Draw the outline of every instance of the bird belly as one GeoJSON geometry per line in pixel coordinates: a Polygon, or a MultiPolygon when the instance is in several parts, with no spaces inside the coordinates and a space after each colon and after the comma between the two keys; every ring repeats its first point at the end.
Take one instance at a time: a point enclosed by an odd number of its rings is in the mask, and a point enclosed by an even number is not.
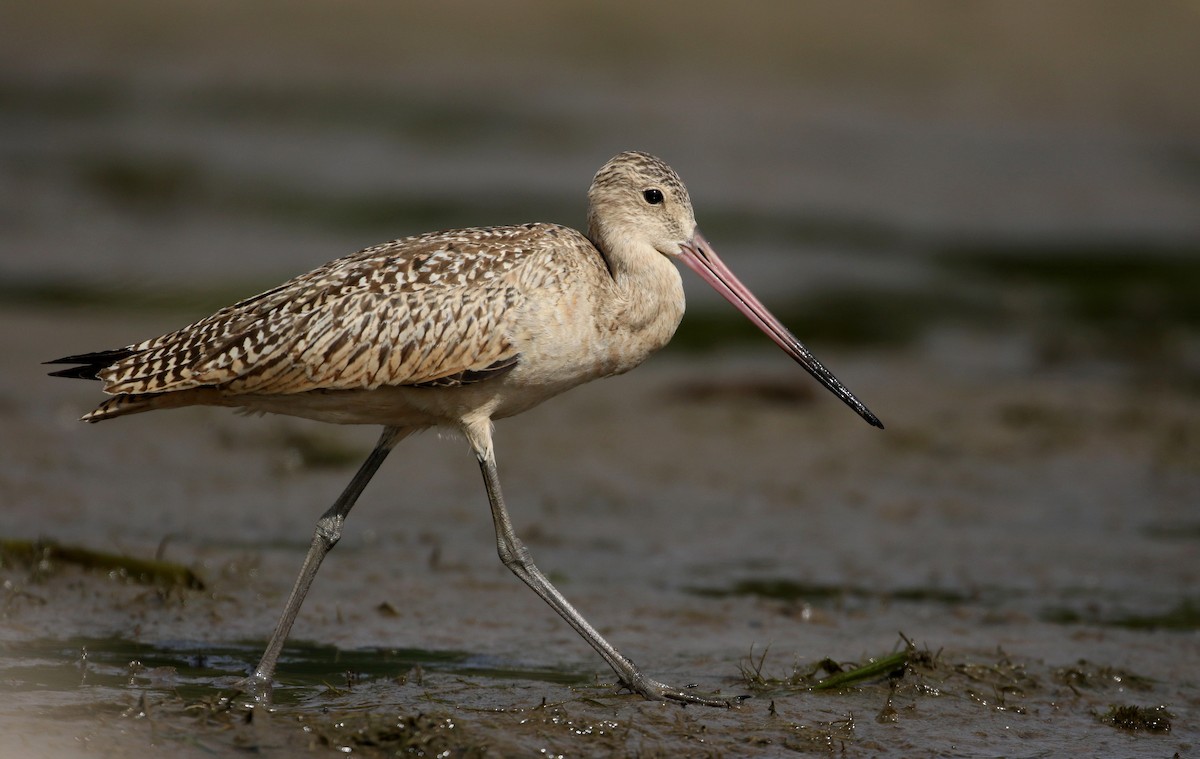
{"type": "Polygon", "coordinates": [[[416,428],[440,426],[461,426],[462,420],[501,405],[503,394],[495,387],[483,387],[492,383],[485,382],[478,385],[436,388],[387,386],[368,390],[318,390],[292,394],[254,394],[225,397],[219,404],[239,408],[249,413],[275,413],[335,424],[366,424],[416,428]]]}

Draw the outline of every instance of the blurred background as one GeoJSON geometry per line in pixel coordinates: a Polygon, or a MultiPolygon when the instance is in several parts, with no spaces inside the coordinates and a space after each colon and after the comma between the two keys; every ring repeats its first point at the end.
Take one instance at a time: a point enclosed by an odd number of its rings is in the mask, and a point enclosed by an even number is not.
{"type": "MultiPolygon", "coordinates": [[[[1147,698],[1173,709],[1176,741],[1194,726],[1200,613],[1200,134],[1200,5],[1195,2],[609,2],[124,1],[6,3],[0,13],[0,421],[0,537],[56,539],[138,557],[160,553],[202,569],[217,590],[177,614],[138,612],[138,597],[116,584],[27,586],[41,605],[8,596],[8,638],[101,634],[141,640],[261,640],[302,554],[312,521],[343,485],[376,434],[193,409],[84,428],[73,421],[101,398],[96,385],[47,379],[39,361],[156,336],[339,256],[388,239],[446,227],[546,221],[582,226],[590,177],[614,153],[633,148],[661,155],[688,183],[701,229],[731,267],[889,427],[879,434],[819,390],[718,296],[685,271],[689,309],[675,342],[643,370],[573,392],[500,427],[497,444],[517,523],[542,563],[637,658],[724,689],[748,643],[773,642],[782,660],[871,655],[894,644],[897,628],[952,662],[1002,649],[1041,679],[1023,682],[1033,720],[1075,719],[1042,732],[1046,755],[1073,751],[1072,735],[1117,734],[1094,719],[1116,690],[1083,701],[1048,668],[1084,658],[1158,681],[1147,698]],[[665,630],[683,618],[690,627],[668,657],[665,630]]],[[[412,442],[379,475],[301,616],[296,638],[351,647],[409,644],[466,650],[529,666],[601,666],[496,562],[477,478],[462,448],[412,442]],[[382,620],[382,601],[405,612],[382,620]]],[[[962,723],[927,723],[917,747],[996,754],[1033,751],[977,729],[978,703],[920,700],[921,709],[961,710],[962,723]]],[[[844,699],[802,705],[844,715],[844,699]]]]}
{"type": "MultiPolygon", "coordinates": [[[[1018,335],[1030,361],[1097,360],[1194,379],[1200,307],[1200,48],[1197,4],[892,2],[866,11],[837,3],[762,3],[741,11],[720,3],[348,3],[120,2],[99,10],[88,2],[10,3],[0,30],[0,292],[7,307],[168,308],[178,305],[193,314],[372,243],[434,228],[543,220],[581,226],[589,177],[608,156],[631,147],[662,155],[690,184],[702,230],[771,304],[813,342],[906,344],[949,324],[1018,335]]],[[[703,342],[716,325],[701,317],[684,323],[683,342],[703,342]]],[[[718,303],[698,282],[688,282],[696,317],[718,303]]]]}

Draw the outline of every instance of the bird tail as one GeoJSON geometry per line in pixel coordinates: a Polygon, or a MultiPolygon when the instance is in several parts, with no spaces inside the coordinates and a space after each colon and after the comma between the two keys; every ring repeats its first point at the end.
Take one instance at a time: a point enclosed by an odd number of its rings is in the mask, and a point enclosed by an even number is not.
{"type": "MultiPolygon", "coordinates": [[[[158,409],[171,408],[213,402],[216,393],[210,388],[196,388],[188,390],[157,393],[119,393],[105,400],[94,410],[81,417],[81,421],[93,423],[121,416],[158,409]]],[[[46,362],[46,364],[73,364],[74,366],[50,372],[50,376],[70,378],[99,380],[101,371],[139,352],[128,347],[118,349],[75,355],[46,362]]]]}
{"type": "Polygon", "coordinates": [[[113,364],[133,355],[136,351],[129,347],[75,355],[44,362],[48,365],[59,364],[76,364],[68,368],[50,372],[48,376],[96,380],[100,379],[99,373],[113,364]]]}
{"type": "Polygon", "coordinates": [[[121,394],[104,400],[97,408],[81,417],[81,421],[93,423],[130,414],[146,411],[162,407],[154,402],[159,396],[133,396],[126,394],[121,394]]]}
{"type": "Polygon", "coordinates": [[[197,388],[188,390],[159,393],[133,394],[118,394],[103,401],[97,408],[81,417],[81,421],[93,423],[131,414],[154,410],[176,408],[197,405],[222,405],[219,394],[214,388],[197,388]]]}

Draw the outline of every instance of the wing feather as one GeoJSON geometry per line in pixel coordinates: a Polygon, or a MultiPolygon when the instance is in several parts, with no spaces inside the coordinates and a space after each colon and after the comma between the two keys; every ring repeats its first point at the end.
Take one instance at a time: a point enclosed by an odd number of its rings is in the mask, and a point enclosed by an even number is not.
{"type": "Polygon", "coordinates": [[[458,384],[485,379],[512,368],[520,356],[512,338],[532,267],[548,267],[560,239],[547,233],[548,224],[426,234],[366,249],[224,309],[183,329],[111,353],[119,359],[96,373],[111,394],[165,393],[210,386],[231,394],[283,394],[322,390],[374,389],[384,386],[458,384]]]}

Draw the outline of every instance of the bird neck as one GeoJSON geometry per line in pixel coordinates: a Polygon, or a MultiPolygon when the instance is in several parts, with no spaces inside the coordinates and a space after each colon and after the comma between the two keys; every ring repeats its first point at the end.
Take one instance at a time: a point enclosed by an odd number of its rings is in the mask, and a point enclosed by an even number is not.
{"type": "Polygon", "coordinates": [[[602,314],[598,314],[600,323],[607,325],[606,330],[640,335],[640,356],[629,368],[666,344],[674,333],[683,315],[684,299],[681,276],[677,267],[663,255],[644,243],[623,245],[610,241],[607,247],[597,246],[607,263],[611,277],[613,297],[605,301],[602,314]]]}
{"type": "Polygon", "coordinates": [[[638,242],[635,235],[628,233],[618,225],[602,222],[593,214],[589,214],[587,237],[603,258],[613,280],[620,286],[629,286],[629,279],[636,280],[648,266],[648,261],[663,257],[643,243],[638,242]]]}

